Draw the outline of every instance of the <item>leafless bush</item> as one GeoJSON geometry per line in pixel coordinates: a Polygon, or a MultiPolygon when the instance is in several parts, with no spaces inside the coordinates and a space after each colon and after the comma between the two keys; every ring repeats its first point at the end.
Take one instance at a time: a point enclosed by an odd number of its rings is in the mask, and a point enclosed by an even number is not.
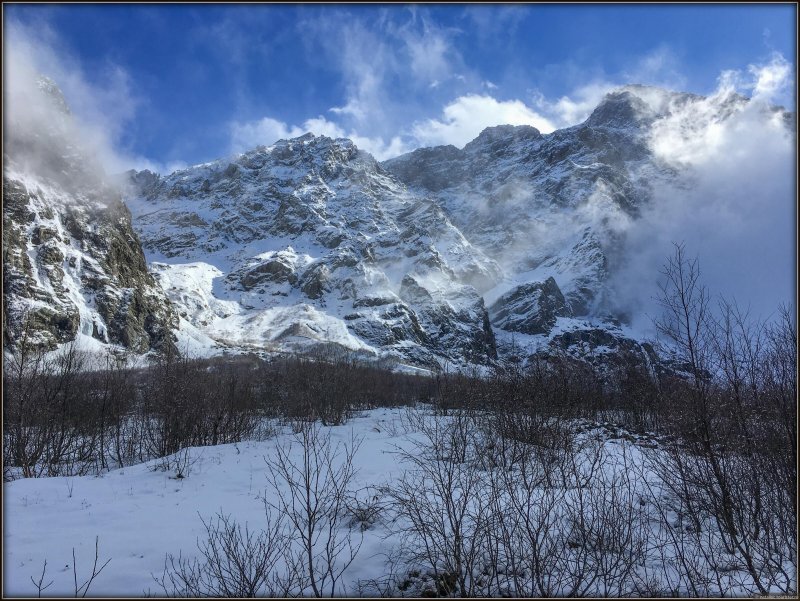
{"type": "Polygon", "coordinates": [[[53,584],[53,580],[44,585],[44,583],[47,567],[47,563],[46,559],[43,563],[42,571],[40,576],[38,580],[34,580],[33,576],[29,577],[31,581],[37,590],[37,597],[42,597],[42,592],[48,588],[53,584]]]}
{"type": "Polygon", "coordinates": [[[47,354],[24,335],[18,342],[17,349],[4,364],[4,478],[94,473],[136,462],[171,456],[182,448],[237,442],[246,439],[262,439],[271,435],[270,418],[282,416],[289,419],[308,420],[320,419],[327,424],[342,424],[358,410],[379,405],[398,406],[430,395],[431,379],[390,372],[358,362],[357,358],[331,348],[310,358],[291,357],[267,361],[252,357],[194,360],[167,347],[152,364],[137,369],[128,353],[108,351],[103,370],[86,371],[85,355],[72,343],[58,356],[47,354]]]}
{"type": "Polygon", "coordinates": [[[230,597],[287,596],[293,585],[287,576],[291,571],[277,569],[287,549],[288,541],[284,532],[282,518],[273,518],[268,509],[265,517],[266,529],[253,532],[246,523],[244,528],[229,516],[217,514],[214,520],[202,521],[207,537],[197,545],[200,557],[191,559],[181,556],[167,555],[162,576],[153,578],[167,597],[230,597]]]}
{"type": "Polygon", "coordinates": [[[360,527],[356,536],[346,524],[348,499],[352,498],[351,486],[356,473],[353,460],[361,441],[351,437],[348,445],[340,442],[334,445],[330,431],[313,422],[304,423],[288,445],[277,445],[274,457],[265,458],[268,465],[270,490],[264,502],[285,516],[290,530],[290,537],[295,544],[290,553],[293,565],[302,566],[297,572],[301,592],[309,588],[315,597],[335,596],[342,575],[354,560],[360,548],[363,537],[360,527]],[[299,456],[295,457],[294,448],[299,456]]]}
{"type": "Polygon", "coordinates": [[[153,471],[174,472],[174,479],[183,479],[189,476],[193,467],[201,457],[191,452],[191,449],[187,447],[179,450],[175,453],[158,459],[153,465],[153,471]]]}
{"type": "Polygon", "coordinates": [[[486,566],[486,548],[492,521],[488,510],[490,501],[483,493],[484,475],[475,465],[476,439],[479,435],[477,425],[466,415],[461,413],[451,418],[431,418],[421,425],[422,438],[411,450],[401,451],[400,456],[410,467],[389,489],[401,539],[408,554],[408,565],[421,565],[432,574],[437,594],[448,595],[457,591],[460,596],[474,596],[487,584],[481,574],[486,566]]]}
{"type": "Polygon", "coordinates": [[[355,586],[356,596],[363,598],[376,598],[403,597],[411,584],[411,580],[403,576],[403,570],[405,563],[401,549],[396,548],[388,553],[381,554],[385,557],[383,563],[384,571],[380,577],[358,580],[355,586]]]}
{"type": "Polygon", "coordinates": [[[796,327],[786,311],[771,327],[752,323],[733,303],[722,301],[715,316],[709,309],[709,296],[701,282],[697,260],[687,260],[682,246],[676,246],[675,254],[664,267],[661,301],[666,316],[656,324],[677,350],[689,379],[674,379],[664,393],[673,410],[669,422],[681,441],[660,454],[651,454],[650,468],[659,476],[681,517],[677,527],[668,520],[663,521],[678,551],[688,549],[701,556],[705,574],[687,570],[686,578],[692,591],[702,594],[724,594],[730,590],[762,594],[777,590],[788,594],[796,592],[796,402],[788,403],[787,393],[796,393],[796,327]],[[685,520],[690,525],[677,533],[685,520]]]}
{"type": "Polygon", "coordinates": [[[378,488],[370,486],[352,493],[346,504],[345,508],[350,520],[348,524],[350,528],[357,527],[362,531],[370,529],[377,523],[385,519],[386,514],[388,513],[386,503],[383,497],[383,491],[378,488]]]}
{"type": "Polygon", "coordinates": [[[83,372],[86,356],[73,344],[67,345],[59,355],[49,355],[29,342],[26,328],[15,352],[4,363],[3,383],[4,443],[4,473],[7,478],[19,473],[22,477],[73,475],[85,474],[96,451],[96,440],[87,429],[86,421],[89,393],[83,372]]]}
{"type": "MultiPolygon", "coordinates": [[[[82,584],[78,585],[78,569],[74,546],[72,549],[72,565],[74,589],[74,598],[86,597],[93,583],[103,570],[110,562],[111,558],[107,559],[98,569],[97,565],[99,560],[99,537],[95,538],[95,555],[92,570],[82,584]]],[[[38,581],[34,580],[33,577],[30,578],[37,590],[37,596],[41,597],[42,592],[48,588],[53,584],[52,580],[46,585],[43,584],[46,576],[47,566],[46,559],[43,564],[42,571],[38,581]]]]}
{"type": "Polygon", "coordinates": [[[105,561],[99,569],[97,567],[99,556],[99,537],[96,537],[95,544],[95,556],[91,574],[87,578],[81,585],[78,585],[77,566],[77,562],[75,556],[75,548],[72,549],[74,586],[74,597],[85,597],[95,579],[110,562],[111,558],[105,561]]]}
{"type": "Polygon", "coordinates": [[[588,441],[573,447],[563,447],[549,450],[537,446],[517,464],[508,468],[495,470],[490,475],[492,510],[495,520],[490,548],[493,565],[498,567],[493,583],[497,592],[507,591],[511,596],[583,596],[590,595],[623,596],[634,592],[638,565],[643,562],[648,531],[646,518],[637,500],[637,482],[632,476],[631,459],[623,449],[613,454],[600,441],[588,441]]]}

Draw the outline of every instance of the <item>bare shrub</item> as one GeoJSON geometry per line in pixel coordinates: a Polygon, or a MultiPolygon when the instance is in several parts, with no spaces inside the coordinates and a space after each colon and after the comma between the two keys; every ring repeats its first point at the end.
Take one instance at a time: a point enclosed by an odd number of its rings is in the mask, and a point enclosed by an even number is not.
{"type": "Polygon", "coordinates": [[[72,549],[74,586],[74,597],[85,597],[95,579],[110,562],[111,558],[107,559],[99,569],[97,567],[99,556],[99,537],[96,537],[95,544],[95,552],[94,561],[91,573],[81,585],[78,585],[77,566],[77,562],[75,556],[75,548],[72,549]]]}
{"type": "Polygon", "coordinates": [[[789,408],[785,394],[796,391],[796,376],[788,373],[796,364],[796,330],[791,319],[785,318],[769,327],[752,323],[734,304],[722,301],[715,317],[709,311],[708,294],[701,284],[697,260],[687,260],[680,245],[664,267],[661,301],[666,316],[656,324],[673,345],[689,379],[674,379],[664,388],[666,400],[672,408],[669,423],[681,441],[663,453],[651,454],[649,466],[660,478],[672,500],[670,508],[682,517],[678,522],[663,520],[679,553],[690,547],[692,553],[701,556],[704,573],[686,569],[691,590],[700,594],[725,594],[731,590],[748,594],[780,591],[788,594],[796,591],[796,462],[792,468],[789,463],[796,458],[796,421],[796,408],[789,408]]]}
{"type": "Polygon", "coordinates": [[[79,475],[88,471],[88,465],[97,451],[95,438],[87,427],[87,407],[89,403],[89,393],[84,372],[86,356],[72,343],[65,346],[59,354],[48,355],[28,339],[28,328],[26,328],[15,352],[4,363],[3,383],[4,445],[4,474],[6,478],[50,476],[67,475],[79,475]]]}
{"type": "Polygon", "coordinates": [[[360,548],[364,536],[359,527],[356,537],[347,523],[348,500],[352,497],[351,487],[356,473],[353,460],[361,441],[352,437],[348,444],[340,442],[334,445],[330,431],[313,422],[305,422],[292,437],[289,444],[276,446],[275,456],[265,458],[269,471],[268,478],[271,490],[264,502],[285,516],[294,545],[291,551],[293,565],[298,566],[297,573],[301,592],[309,588],[315,597],[335,596],[337,591],[344,592],[343,587],[338,588],[341,577],[354,560],[360,548]],[[299,456],[295,457],[294,448],[299,456]]]}
{"type": "Polygon", "coordinates": [[[163,575],[153,578],[167,597],[230,597],[249,598],[263,596],[286,596],[294,584],[287,577],[287,570],[277,570],[286,551],[288,541],[284,533],[282,519],[273,517],[267,508],[265,530],[251,531],[246,523],[244,528],[229,516],[218,513],[213,520],[206,521],[201,518],[206,534],[206,539],[197,543],[199,558],[190,559],[182,556],[166,555],[163,575]]]}
{"type": "Polygon", "coordinates": [[[431,573],[438,595],[448,595],[455,592],[462,596],[475,596],[487,583],[481,574],[485,567],[487,541],[492,522],[489,510],[490,499],[485,497],[483,473],[474,466],[478,427],[466,414],[459,413],[451,419],[433,417],[420,424],[422,437],[410,450],[400,451],[400,458],[411,467],[389,489],[401,539],[408,556],[408,566],[420,565],[431,573]]]}

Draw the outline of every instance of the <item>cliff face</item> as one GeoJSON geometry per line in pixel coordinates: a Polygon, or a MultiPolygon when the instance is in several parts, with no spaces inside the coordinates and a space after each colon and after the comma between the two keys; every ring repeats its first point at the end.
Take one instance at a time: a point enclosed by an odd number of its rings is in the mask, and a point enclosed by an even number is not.
{"type": "Polygon", "coordinates": [[[50,80],[42,79],[39,83],[40,103],[50,103],[54,119],[33,130],[12,129],[6,139],[3,180],[4,347],[13,348],[24,335],[30,341],[50,348],[83,336],[104,344],[120,345],[139,353],[175,343],[171,330],[177,325],[170,303],[149,272],[139,239],[132,226],[131,214],[122,202],[119,191],[93,159],[72,137],[71,116],[58,88],[50,80]]]}

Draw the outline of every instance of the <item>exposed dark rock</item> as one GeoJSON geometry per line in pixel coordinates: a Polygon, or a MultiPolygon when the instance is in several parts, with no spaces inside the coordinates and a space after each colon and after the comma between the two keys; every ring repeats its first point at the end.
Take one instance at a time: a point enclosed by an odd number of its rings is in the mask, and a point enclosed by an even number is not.
{"type": "Polygon", "coordinates": [[[287,282],[292,285],[296,283],[298,278],[294,271],[293,266],[285,261],[278,259],[273,259],[260,264],[250,269],[238,277],[238,281],[243,289],[249,290],[265,282],[287,282]]]}
{"type": "Polygon", "coordinates": [[[488,309],[494,323],[501,329],[528,334],[544,334],[549,333],[559,316],[571,317],[572,313],[554,278],[550,277],[544,282],[535,282],[522,285],[503,295],[488,309]]]}
{"type": "Polygon", "coordinates": [[[402,280],[399,295],[402,299],[412,304],[416,304],[432,302],[432,298],[429,292],[423,287],[410,275],[406,275],[402,280]]]}
{"type": "Polygon", "coordinates": [[[466,179],[467,173],[460,165],[464,152],[451,145],[428,148],[418,149],[407,155],[403,155],[403,160],[395,162],[391,159],[385,163],[386,168],[397,175],[409,185],[419,186],[434,192],[451,186],[458,182],[466,179]]]}
{"type": "Polygon", "coordinates": [[[307,270],[303,275],[300,284],[300,288],[303,293],[311,299],[318,299],[325,293],[330,291],[330,271],[325,264],[316,264],[307,270]]]}

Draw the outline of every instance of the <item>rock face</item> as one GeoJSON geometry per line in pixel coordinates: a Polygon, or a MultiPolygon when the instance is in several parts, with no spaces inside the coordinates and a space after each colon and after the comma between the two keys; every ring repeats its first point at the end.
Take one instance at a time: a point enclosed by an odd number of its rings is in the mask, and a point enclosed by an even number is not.
{"type": "Polygon", "coordinates": [[[425,148],[387,161],[382,165],[419,194],[432,195],[447,215],[473,244],[497,260],[516,281],[543,282],[550,276],[556,279],[572,315],[589,317],[608,312],[608,278],[620,248],[619,239],[626,225],[637,218],[641,206],[648,201],[652,180],[670,175],[656,164],[648,147],[648,127],[656,115],[648,104],[638,96],[636,85],[609,95],[583,124],[544,135],[531,126],[501,126],[488,128],[461,150],[450,147],[425,148]]]}
{"type": "Polygon", "coordinates": [[[550,277],[544,282],[534,282],[521,285],[501,296],[488,310],[493,323],[498,327],[508,331],[535,335],[548,333],[556,323],[557,317],[572,317],[572,312],[554,279],[550,277]]]}
{"type": "Polygon", "coordinates": [[[146,251],[156,263],[156,274],[189,328],[201,330],[211,344],[293,349],[333,341],[368,354],[386,355],[432,367],[444,360],[487,363],[496,357],[493,335],[481,293],[498,282],[502,272],[497,263],[472,245],[435,202],[414,193],[348,140],[309,135],[258,148],[237,157],[186,169],[163,178],[147,172],[129,173],[131,187],[127,200],[146,251]],[[208,277],[202,281],[186,277],[189,264],[195,272],[201,264],[208,277]]]}
{"type": "Polygon", "coordinates": [[[3,180],[4,346],[11,349],[23,338],[50,349],[83,335],[104,344],[120,345],[140,353],[174,344],[172,330],[177,324],[169,302],[148,270],[140,242],[132,226],[130,213],[123,203],[119,192],[93,160],[69,137],[71,116],[60,92],[53,82],[42,78],[40,82],[41,102],[52,102],[53,113],[61,119],[36,132],[12,130],[7,141],[3,180]]]}

